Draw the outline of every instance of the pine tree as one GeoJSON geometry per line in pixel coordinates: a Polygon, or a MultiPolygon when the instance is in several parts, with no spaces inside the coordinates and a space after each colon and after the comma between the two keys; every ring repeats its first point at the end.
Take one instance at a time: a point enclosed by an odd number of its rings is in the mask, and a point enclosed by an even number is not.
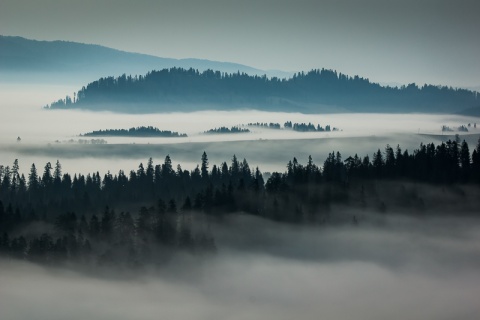
{"type": "Polygon", "coordinates": [[[385,169],[386,177],[391,179],[394,175],[395,167],[395,162],[396,162],[393,148],[388,145],[388,143],[385,149],[385,169]]]}
{"type": "Polygon", "coordinates": [[[468,145],[464,139],[461,145],[460,155],[461,173],[462,179],[464,182],[469,180],[468,179],[470,174],[470,170],[471,162],[470,153],[468,145]]]}
{"type": "Polygon", "coordinates": [[[49,187],[52,183],[53,180],[51,172],[52,168],[50,161],[49,163],[48,161],[44,168],[44,172],[42,178],[42,185],[45,187],[49,187]]]}
{"type": "Polygon", "coordinates": [[[151,157],[150,157],[147,164],[146,175],[149,183],[154,181],[154,171],[153,161],[151,157]]]}
{"type": "Polygon", "coordinates": [[[207,180],[209,176],[208,171],[208,166],[209,164],[207,155],[205,151],[204,151],[201,158],[201,173],[202,179],[207,180]]]}
{"type": "Polygon", "coordinates": [[[38,189],[39,183],[37,171],[35,165],[36,164],[32,164],[28,178],[28,183],[29,189],[34,191],[34,190],[38,189]]]}
{"type": "Polygon", "coordinates": [[[165,159],[164,163],[162,166],[162,177],[166,179],[169,179],[174,173],[173,166],[172,168],[172,163],[171,159],[169,155],[167,155],[165,159]]]}
{"type": "Polygon", "coordinates": [[[255,181],[254,190],[254,191],[259,192],[263,191],[265,188],[265,184],[262,173],[260,171],[258,167],[256,167],[255,174],[254,183],[255,181]]]}
{"type": "Polygon", "coordinates": [[[240,166],[239,162],[235,154],[234,153],[232,160],[231,167],[230,165],[229,172],[231,177],[235,182],[235,183],[239,180],[240,166]]]}
{"type": "Polygon", "coordinates": [[[11,176],[11,187],[12,191],[18,191],[20,181],[19,168],[18,159],[15,159],[12,169],[11,176]]]}
{"type": "Polygon", "coordinates": [[[62,167],[59,161],[58,159],[55,166],[53,178],[55,182],[56,183],[61,181],[62,173],[62,167]]]}
{"type": "Polygon", "coordinates": [[[375,171],[375,174],[377,178],[379,178],[383,175],[382,174],[384,163],[382,152],[381,152],[379,148],[378,150],[373,156],[373,162],[372,164],[375,171]]]}
{"type": "Polygon", "coordinates": [[[10,190],[11,186],[11,173],[9,165],[8,167],[7,165],[4,169],[2,184],[2,189],[6,191],[4,192],[8,192],[10,190]]]}

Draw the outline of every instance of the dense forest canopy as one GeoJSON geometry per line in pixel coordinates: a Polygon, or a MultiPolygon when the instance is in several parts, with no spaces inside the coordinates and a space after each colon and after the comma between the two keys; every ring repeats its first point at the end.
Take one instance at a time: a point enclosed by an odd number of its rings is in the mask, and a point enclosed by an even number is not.
{"type": "Polygon", "coordinates": [[[480,107],[480,100],[477,93],[469,90],[430,85],[424,85],[420,87],[413,83],[402,87],[385,87],[358,76],[351,77],[333,70],[324,69],[298,73],[289,79],[254,75],[243,73],[227,73],[209,70],[203,72],[193,69],[171,68],[158,71],[152,71],[143,76],[126,76],[100,78],[75,93],[73,99],[69,96],[51,104],[48,108],[81,108],[97,110],[109,109],[114,111],[141,112],[158,112],[176,110],[180,106],[187,110],[193,110],[210,108],[226,110],[245,107],[273,111],[285,111],[322,112],[325,106],[331,106],[330,111],[376,112],[406,112],[455,113],[471,107],[480,107]]]}
{"type": "MultiPolygon", "coordinates": [[[[467,213],[478,213],[480,177],[480,141],[472,153],[466,142],[457,139],[438,144],[422,144],[412,152],[388,146],[374,153],[371,158],[367,155],[362,158],[356,155],[343,159],[339,152],[331,152],[320,167],[309,157],[305,166],[295,158],[289,162],[285,173],[273,172],[266,183],[259,168],[251,169],[246,159],[240,160],[234,155],[230,163],[210,166],[206,152],[202,154],[200,164],[193,171],[185,170],[179,165],[174,170],[171,158],[167,155],[163,163],[155,165],[150,157],[145,167],[141,162],[137,170],[115,174],[107,173],[102,179],[98,172],[89,175],[63,173],[59,160],[54,166],[49,163],[39,172],[33,163],[27,178],[21,173],[17,159],[12,166],[0,166],[0,255],[46,263],[58,261],[74,261],[84,263],[125,263],[134,266],[144,263],[156,263],[163,261],[176,249],[194,252],[210,252],[215,250],[215,240],[209,232],[207,217],[217,218],[230,213],[241,212],[275,220],[296,223],[327,223],[334,215],[332,205],[364,209],[385,214],[391,206],[410,214],[432,213],[437,215],[452,209],[457,215],[456,207],[460,200],[467,213]],[[420,182],[444,187],[439,196],[429,189],[421,194],[418,186],[420,182]],[[475,193],[472,198],[460,186],[466,186],[475,193]],[[445,188],[451,188],[453,196],[446,197],[445,188]]],[[[360,220],[354,215],[351,223],[358,224],[360,220]]]]}

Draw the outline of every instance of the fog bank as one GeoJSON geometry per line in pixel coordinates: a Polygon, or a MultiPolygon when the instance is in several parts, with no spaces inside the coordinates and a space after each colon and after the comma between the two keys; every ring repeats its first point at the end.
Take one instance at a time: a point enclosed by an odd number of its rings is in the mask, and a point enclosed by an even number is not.
{"type": "Polygon", "coordinates": [[[235,216],[222,224],[223,233],[213,226],[218,245],[218,255],[205,259],[179,256],[160,271],[133,270],[133,276],[124,277],[111,270],[109,277],[94,276],[63,269],[51,269],[36,265],[10,261],[0,261],[0,307],[2,318],[9,319],[152,319],[166,318],[171,319],[320,319],[474,319],[480,312],[477,299],[480,292],[479,262],[480,258],[479,220],[463,218],[430,218],[426,219],[390,217],[379,227],[373,218],[357,227],[303,227],[279,224],[241,216],[235,216]]]}
{"type": "Polygon", "coordinates": [[[473,125],[479,118],[452,115],[412,114],[310,114],[275,112],[262,112],[253,110],[225,111],[209,111],[186,113],[174,113],[138,115],[74,110],[44,110],[40,108],[66,94],[72,95],[76,87],[39,84],[16,84],[0,83],[0,108],[2,112],[0,119],[0,165],[11,165],[15,159],[19,159],[21,171],[27,173],[32,163],[41,168],[48,162],[54,163],[59,159],[65,172],[86,174],[95,171],[116,173],[121,169],[127,171],[137,168],[140,162],[145,163],[151,156],[157,164],[162,162],[169,153],[175,165],[179,163],[186,169],[193,169],[199,161],[203,150],[207,152],[211,165],[230,160],[234,153],[241,159],[246,158],[253,167],[258,166],[264,171],[284,171],[286,163],[294,157],[304,164],[310,154],[318,165],[322,163],[330,151],[340,151],[345,158],[356,153],[360,156],[371,155],[379,148],[384,148],[387,143],[393,146],[400,144],[403,150],[417,148],[420,143],[439,142],[452,138],[455,133],[442,134],[440,126],[445,125],[453,128],[471,123],[470,132],[461,134],[473,148],[480,133],[480,127],[474,130],[473,125]],[[187,134],[187,138],[142,138],[104,137],[109,145],[81,145],[67,141],[83,139],[79,134],[102,129],[126,129],[139,126],[151,126],[187,134]],[[297,132],[290,130],[277,130],[252,127],[250,134],[202,134],[207,130],[224,126],[228,127],[258,122],[267,123],[274,122],[283,125],[286,121],[336,127],[342,131],[334,132],[297,132]],[[21,137],[21,142],[17,142],[17,137],[21,137]]]}

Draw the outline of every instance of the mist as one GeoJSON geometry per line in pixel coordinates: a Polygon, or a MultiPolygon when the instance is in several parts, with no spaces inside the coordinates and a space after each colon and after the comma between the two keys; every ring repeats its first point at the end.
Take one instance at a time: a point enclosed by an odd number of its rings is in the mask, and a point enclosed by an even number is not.
{"type": "Polygon", "coordinates": [[[0,261],[0,308],[3,319],[82,319],[86,318],[105,319],[189,319],[290,319],[294,318],[311,319],[325,318],[336,319],[474,319],[480,311],[477,299],[480,289],[479,268],[480,264],[479,229],[480,225],[477,218],[416,218],[392,214],[387,218],[383,217],[381,228],[374,214],[357,226],[310,226],[286,225],[237,214],[212,227],[219,248],[216,255],[203,258],[180,254],[161,269],[134,270],[128,273],[114,268],[101,270],[95,275],[72,269],[52,268],[16,261],[0,261]]]}
{"type": "Polygon", "coordinates": [[[167,319],[287,320],[296,319],[385,320],[467,320],[480,318],[480,138],[478,94],[442,85],[479,89],[479,1],[320,1],[179,1],[60,1],[0,0],[0,31],[8,35],[63,41],[50,43],[0,36],[5,44],[0,48],[0,150],[0,320],[167,319]],[[93,131],[146,126],[188,135],[183,137],[156,137],[84,136],[93,131]],[[179,71],[160,81],[138,81],[144,73],[174,66],[238,74],[230,77],[179,71]],[[328,132],[300,132],[283,127],[286,121],[339,128],[328,132]],[[206,134],[209,129],[237,126],[251,130],[246,134],[206,134]],[[245,78],[241,73],[291,78],[299,71],[291,83],[245,78]],[[136,80],[122,88],[121,81],[94,81],[130,73],[136,80]],[[281,129],[245,126],[249,123],[280,123],[281,129]],[[66,41],[98,44],[144,54],[131,53],[66,41]],[[375,82],[400,87],[395,91],[378,87],[375,82]],[[90,83],[94,90],[78,90],[90,83]],[[412,154],[422,144],[432,144],[412,154]],[[443,133],[442,125],[454,129],[443,133]]]}
{"type": "MultiPolygon", "coordinates": [[[[480,292],[480,222],[474,212],[477,189],[467,187],[464,198],[447,196],[441,187],[429,187],[422,190],[429,214],[420,214],[407,208],[400,213],[389,202],[387,214],[331,206],[329,224],[306,225],[281,223],[239,213],[210,221],[209,227],[216,244],[216,254],[194,255],[181,251],[160,267],[146,266],[136,269],[102,266],[84,269],[79,266],[49,266],[14,260],[0,259],[0,318],[5,319],[194,319],[413,319],[474,319],[480,312],[477,299],[480,292]],[[436,215],[436,208],[441,208],[441,214],[436,215]],[[355,216],[359,225],[351,222],[355,216]]],[[[453,127],[473,123],[470,132],[459,135],[474,147],[480,134],[473,126],[479,118],[436,114],[329,114],[307,115],[299,113],[263,112],[253,110],[133,115],[75,110],[42,110],[42,106],[78,88],[68,86],[0,84],[0,165],[10,165],[18,157],[21,172],[26,173],[33,162],[38,168],[47,162],[61,161],[63,172],[74,173],[102,172],[134,169],[151,156],[155,163],[161,163],[167,154],[185,169],[192,169],[199,163],[202,152],[206,150],[211,165],[231,160],[232,154],[248,160],[251,167],[259,166],[262,171],[285,171],[285,164],[295,156],[303,164],[311,154],[315,162],[321,165],[330,151],[340,151],[344,158],[357,152],[359,156],[370,155],[387,144],[411,151],[421,143],[439,142],[454,138],[454,133],[442,134],[441,125],[453,127]],[[186,138],[108,138],[105,145],[67,143],[82,138],[80,134],[99,129],[123,129],[138,126],[152,126],[188,134],[186,138]],[[277,122],[283,125],[285,121],[336,126],[340,131],[303,133],[286,130],[251,128],[252,133],[207,135],[203,131],[222,126],[230,127],[255,122],[277,122]]],[[[379,194],[390,193],[389,188],[379,188],[379,194]]]]}
{"type": "Polygon", "coordinates": [[[94,171],[107,172],[130,171],[151,157],[159,164],[169,153],[175,165],[180,164],[186,169],[192,169],[199,163],[200,155],[206,151],[212,164],[219,164],[224,161],[229,161],[234,153],[239,159],[246,158],[252,166],[258,166],[264,171],[284,171],[286,163],[294,157],[304,163],[310,154],[317,163],[322,163],[330,151],[339,151],[346,157],[356,153],[360,156],[369,155],[388,144],[395,146],[399,143],[403,150],[417,148],[420,143],[439,142],[453,138],[454,134],[446,135],[441,132],[441,125],[455,127],[472,123],[471,131],[460,136],[472,146],[476,144],[480,130],[472,128],[479,118],[453,115],[411,114],[306,114],[249,110],[231,111],[208,111],[185,113],[144,114],[138,115],[76,110],[43,110],[43,106],[63,95],[78,89],[70,86],[1,84],[0,89],[0,108],[4,111],[0,120],[0,164],[8,165],[19,159],[21,171],[26,173],[32,163],[41,166],[48,162],[54,163],[59,159],[65,171],[85,174],[94,171]],[[84,145],[68,141],[90,140],[78,135],[101,129],[126,129],[139,126],[151,126],[187,134],[186,138],[141,138],[105,137],[107,145],[84,145]],[[281,123],[282,127],[285,121],[330,125],[340,130],[333,132],[297,132],[290,130],[276,130],[260,128],[250,128],[251,132],[242,134],[203,134],[207,130],[224,126],[228,127],[243,125],[253,122],[281,123]],[[17,137],[21,137],[21,142],[17,143],[17,137]]]}

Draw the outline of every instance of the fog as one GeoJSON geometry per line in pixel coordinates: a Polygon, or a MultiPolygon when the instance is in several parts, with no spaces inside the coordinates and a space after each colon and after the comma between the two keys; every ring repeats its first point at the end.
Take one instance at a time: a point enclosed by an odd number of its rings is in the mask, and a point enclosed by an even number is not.
{"type": "Polygon", "coordinates": [[[179,255],[161,270],[145,269],[128,272],[115,269],[99,269],[96,275],[59,268],[49,268],[24,262],[0,261],[0,313],[3,319],[202,319],[418,319],[474,319],[479,313],[478,296],[480,292],[480,223],[476,218],[416,218],[391,215],[387,218],[364,214],[368,219],[361,220],[359,225],[312,227],[285,225],[240,215],[232,216],[220,224],[211,225],[218,247],[217,254],[203,258],[179,255]]]}
{"type": "MultiPolygon", "coordinates": [[[[480,313],[478,298],[480,291],[480,222],[477,217],[455,216],[457,202],[448,207],[451,216],[403,216],[390,209],[386,215],[364,212],[330,210],[339,217],[340,224],[305,226],[278,223],[240,214],[232,215],[210,225],[218,249],[215,255],[193,256],[181,252],[160,269],[149,267],[131,270],[102,267],[92,270],[43,266],[14,260],[0,260],[0,319],[7,319],[267,319],[475,319],[480,313]],[[354,214],[358,218],[359,226],[351,224],[354,214]]],[[[345,114],[308,115],[297,113],[275,113],[252,111],[175,113],[146,115],[133,115],[83,111],[45,110],[41,107],[77,89],[66,86],[0,84],[0,165],[11,165],[17,157],[25,174],[33,162],[39,167],[59,159],[65,172],[100,172],[136,169],[137,165],[151,157],[158,163],[168,154],[185,169],[192,169],[200,160],[201,153],[206,150],[211,165],[230,160],[234,152],[240,159],[247,158],[251,166],[258,166],[264,171],[284,171],[286,163],[295,156],[304,164],[309,154],[321,165],[329,152],[340,151],[345,158],[356,153],[361,157],[389,144],[411,151],[421,143],[440,142],[453,137],[455,133],[444,135],[439,131],[442,124],[453,127],[477,122],[478,118],[451,115],[345,114]],[[69,144],[64,141],[80,139],[79,134],[95,130],[149,125],[188,134],[188,138],[106,138],[107,145],[69,144]],[[226,135],[203,135],[203,131],[216,127],[246,124],[250,122],[277,122],[283,124],[286,120],[334,126],[342,130],[337,132],[302,133],[285,130],[252,129],[250,134],[226,135]]],[[[474,148],[480,132],[472,128],[468,134],[460,134],[474,148]]],[[[442,193],[442,204],[449,199],[442,193]]],[[[471,201],[463,207],[471,209],[471,201]]]]}
{"type": "Polygon", "coordinates": [[[258,166],[264,171],[283,171],[287,162],[295,157],[304,163],[310,154],[317,163],[322,163],[330,151],[340,151],[345,158],[356,153],[360,156],[369,155],[388,144],[395,146],[399,143],[403,150],[416,148],[420,143],[439,142],[453,138],[453,134],[443,135],[440,129],[442,125],[454,127],[471,123],[472,127],[467,135],[461,134],[462,138],[474,147],[480,133],[480,129],[473,129],[473,124],[479,118],[451,115],[399,114],[310,114],[275,112],[264,112],[252,110],[229,111],[208,111],[185,113],[144,114],[140,115],[76,110],[43,110],[43,106],[67,94],[73,95],[77,87],[54,85],[11,84],[3,83],[0,87],[0,108],[2,112],[0,119],[0,165],[10,165],[18,157],[22,173],[27,172],[33,162],[40,168],[47,162],[55,163],[58,159],[62,164],[64,171],[85,173],[99,171],[103,174],[109,170],[115,173],[120,169],[128,171],[137,167],[140,162],[145,163],[150,156],[157,163],[163,162],[166,155],[170,153],[175,165],[180,163],[184,169],[193,169],[199,161],[201,154],[206,150],[211,164],[219,164],[224,161],[229,161],[234,153],[239,159],[246,158],[252,166],[258,166]],[[138,126],[151,126],[187,134],[187,138],[136,138],[104,137],[108,145],[81,145],[67,141],[85,139],[78,135],[95,130],[131,128],[138,126]],[[239,134],[202,134],[207,130],[224,126],[228,127],[247,124],[251,122],[276,122],[282,124],[287,121],[311,123],[323,126],[330,125],[341,130],[336,132],[297,132],[289,130],[275,130],[250,127],[251,133],[239,134]],[[17,137],[21,137],[21,142],[17,143],[17,137]]]}
{"type": "MultiPolygon", "coordinates": [[[[400,144],[403,150],[407,149],[411,151],[419,146],[421,142],[432,142],[439,143],[448,136],[437,136],[403,135],[393,135],[340,138],[333,137],[314,139],[260,140],[193,142],[172,143],[164,144],[125,144],[85,145],[53,144],[29,145],[22,143],[18,145],[3,145],[0,157],[0,163],[4,165],[11,165],[15,159],[19,159],[21,172],[27,173],[32,163],[36,164],[37,168],[44,166],[46,162],[56,163],[57,158],[61,163],[64,172],[75,173],[89,173],[99,171],[102,175],[108,171],[116,174],[120,169],[125,171],[136,170],[140,162],[145,165],[150,156],[155,164],[162,164],[167,153],[171,156],[174,167],[179,164],[185,169],[192,170],[199,164],[202,153],[206,151],[211,166],[215,164],[219,165],[224,161],[229,163],[234,153],[240,159],[246,158],[251,167],[258,166],[264,172],[285,171],[287,162],[295,157],[303,164],[307,162],[308,156],[311,154],[315,163],[322,165],[329,152],[340,151],[344,159],[356,153],[360,156],[371,155],[379,148],[383,150],[387,143],[393,146],[400,144]]],[[[479,135],[470,135],[461,138],[465,138],[471,147],[475,146],[479,135]]]]}

